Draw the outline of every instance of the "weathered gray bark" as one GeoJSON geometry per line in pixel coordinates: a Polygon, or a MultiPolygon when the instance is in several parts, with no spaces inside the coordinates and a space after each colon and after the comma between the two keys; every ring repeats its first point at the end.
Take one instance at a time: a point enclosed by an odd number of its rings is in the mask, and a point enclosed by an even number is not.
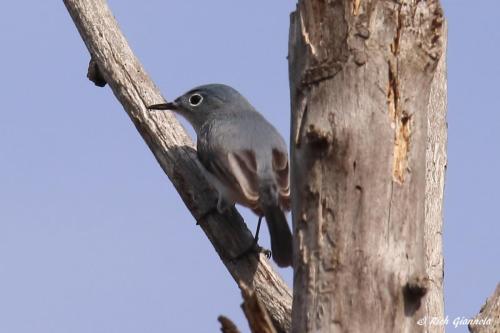
{"type": "Polygon", "coordinates": [[[292,332],[420,332],[427,328],[417,325],[417,320],[425,316],[442,314],[442,299],[441,280],[429,282],[442,272],[440,231],[446,136],[445,125],[445,75],[436,74],[439,61],[444,54],[442,9],[437,1],[346,1],[299,0],[297,10],[291,17],[289,56],[292,104],[291,165],[293,222],[295,234],[295,269],[292,332]],[[438,157],[430,163],[426,163],[426,153],[435,153],[438,157]],[[422,305],[422,299],[430,287],[434,292],[422,305]],[[435,128],[427,123],[434,120],[439,121],[435,128]],[[427,200],[437,201],[435,205],[426,205],[427,200]],[[437,237],[437,251],[431,250],[437,237]],[[433,178],[435,183],[426,185],[433,178]]]}
{"type": "Polygon", "coordinates": [[[150,79],[136,57],[134,56],[104,0],[65,0],[64,2],[94,62],[88,74],[96,78],[96,67],[102,78],[96,82],[107,82],[159,163],[174,185],[188,208],[217,251],[226,267],[238,284],[244,283],[252,288],[265,306],[277,328],[282,331],[290,329],[291,293],[287,286],[262,255],[258,258],[253,256],[233,262],[228,259],[241,252],[251,244],[254,238],[235,209],[224,216],[215,212],[209,213],[215,205],[216,198],[213,190],[205,180],[195,153],[194,145],[174,116],[167,112],[148,112],[146,106],[163,101],[160,92],[150,79]]]}
{"type": "Polygon", "coordinates": [[[493,294],[486,302],[481,309],[479,314],[475,317],[469,325],[469,329],[471,333],[496,333],[500,332],[500,282],[496,288],[495,292],[493,294]]]}

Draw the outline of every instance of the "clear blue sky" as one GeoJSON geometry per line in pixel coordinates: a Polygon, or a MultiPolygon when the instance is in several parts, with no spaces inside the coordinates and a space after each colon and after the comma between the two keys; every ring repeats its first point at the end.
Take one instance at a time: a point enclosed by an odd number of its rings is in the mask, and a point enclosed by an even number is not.
{"type": "MultiPolygon", "coordinates": [[[[1,109],[0,134],[0,333],[214,332],[218,330],[217,316],[222,313],[233,319],[244,332],[248,329],[239,306],[241,301],[239,291],[144,143],[108,88],[98,89],[85,78],[89,56],[61,1],[13,1],[3,3],[0,13],[0,35],[2,75],[0,82],[1,109]]],[[[449,157],[445,204],[445,251],[446,313],[451,317],[475,315],[500,278],[499,172],[500,112],[498,97],[500,70],[500,5],[495,0],[448,0],[443,2],[449,23],[449,157]]],[[[289,133],[289,102],[287,63],[288,16],[296,1],[193,1],[113,1],[109,4],[135,52],[167,98],[175,97],[193,86],[210,82],[223,82],[237,87],[287,138],[289,133]]],[[[255,227],[255,217],[245,211],[251,230],[255,227]]],[[[281,270],[289,283],[292,270],[281,270]]],[[[457,330],[448,325],[450,332],[466,332],[465,326],[457,330]]],[[[263,230],[262,242],[268,245],[267,230],[263,230]]]]}

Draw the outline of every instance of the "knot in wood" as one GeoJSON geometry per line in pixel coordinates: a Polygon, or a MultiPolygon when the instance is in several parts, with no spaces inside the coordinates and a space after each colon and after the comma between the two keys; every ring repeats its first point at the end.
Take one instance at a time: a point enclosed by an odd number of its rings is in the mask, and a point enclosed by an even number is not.
{"type": "Polygon", "coordinates": [[[314,149],[321,150],[327,150],[331,145],[333,140],[331,133],[322,129],[318,128],[313,124],[310,124],[306,132],[307,141],[314,149]]]}

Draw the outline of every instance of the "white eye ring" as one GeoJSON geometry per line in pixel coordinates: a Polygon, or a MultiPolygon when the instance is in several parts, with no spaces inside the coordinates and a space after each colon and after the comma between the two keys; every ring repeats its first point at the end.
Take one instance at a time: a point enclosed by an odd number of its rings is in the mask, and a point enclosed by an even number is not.
{"type": "Polygon", "coordinates": [[[191,106],[198,106],[202,103],[203,99],[203,97],[202,95],[198,93],[195,93],[190,96],[188,101],[191,106]]]}

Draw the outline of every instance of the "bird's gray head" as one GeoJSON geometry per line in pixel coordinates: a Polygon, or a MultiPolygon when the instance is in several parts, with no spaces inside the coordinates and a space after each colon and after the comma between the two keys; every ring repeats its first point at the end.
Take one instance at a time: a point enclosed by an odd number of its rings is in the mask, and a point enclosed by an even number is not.
{"type": "Polygon", "coordinates": [[[196,131],[207,121],[219,115],[227,116],[244,112],[255,111],[248,101],[237,91],[233,88],[229,86],[221,84],[207,84],[192,89],[183,95],[177,98],[172,102],[148,106],[148,109],[159,110],[171,110],[185,117],[192,125],[196,131]]]}

